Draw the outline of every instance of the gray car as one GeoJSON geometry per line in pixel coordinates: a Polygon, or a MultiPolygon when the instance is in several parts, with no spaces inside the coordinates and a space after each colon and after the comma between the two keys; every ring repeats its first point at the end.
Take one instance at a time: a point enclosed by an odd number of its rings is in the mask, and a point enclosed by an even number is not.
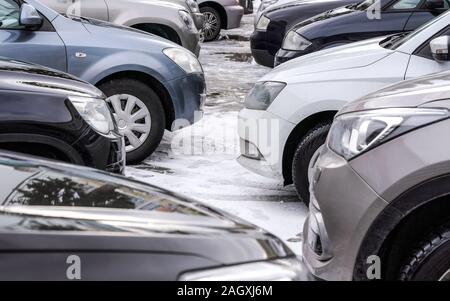
{"type": "MultiPolygon", "coordinates": [[[[325,280],[363,280],[372,279],[395,280],[450,280],[450,138],[450,71],[395,84],[349,104],[339,112],[332,126],[326,145],[321,149],[309,174],[311,185],[310,213],[304,227],[304,240],[303,245],[304,261],[313,275],[325,280]]],[[[445,46],[438,50],[438,60],[449,60],[447,53],[440,51],[448,48],[449,37],[444,36],[445,46]]]]}
{"type": "Polygon", "coordinates": [[[231,29],[240,27],[241,20],[244,14],[244,8],[240,4],[240,0],[198,0],[200,11],[204,14],[205,18],[203,29],[204,41],[213,41],[219,36],[221,29],[231,29]]]}
{"type": "Polygon", "coordinates": [[[0,56],[42,65],[72,74],[98,87],[107,97],[121,134],[125,136],[127,163],[137,163],[149,156],[159,144],[166,129],[171,130],[175,120],[183,120],[177,126],[190,124],[199,119],[206,96],[205,92],[206,86],[202,68],[196,56],[184,48],[165,39],[138,30],[88,18],[68,17],[61,15],[35,0],[18,1],[14,0],[0,0],[0,56]]]}
{"type": "Polygon", "coordinates": [[[144,1],[130,0],[41,0],[42,3],[62,14],[68,14],[88,17],[138,29],[163,37],[188,49],[198,56],[200,51],[199,39],[200,37],[198,29],[202,29],[203,16],[199,11],[198,4],[193,0],[148,0],[144,1]]]}

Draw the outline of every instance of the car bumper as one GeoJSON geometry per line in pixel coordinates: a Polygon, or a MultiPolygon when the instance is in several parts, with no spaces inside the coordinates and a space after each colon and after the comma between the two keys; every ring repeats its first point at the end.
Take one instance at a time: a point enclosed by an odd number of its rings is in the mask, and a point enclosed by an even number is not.
{"type": "Polygon", "coordinates": [[[258,174],[271,178],[282,179],[282,162],[284,146],[289,135],[295,126],[294,124],[290,123],[267,111],[244,109],[240,111],[238,118],[238,132],[240,140],[240,150],[241,154],[238,161],[241,165],[258,174]]]}
{"type": "Polygon", "coordinates": [[[203,73],[194,73],[166,82],[165,86],[169,91],[174,109],[174,117],[178,124],[174,124],[168,129],[172,129],[178,125],[186,121],[192,124],[200,120],[203,115],[203,109],[206,99],[206,81],[203,73]],[[189,86],[189,89],[184,88],[189,86]]]}
{"type": "Polygon", "coordinates": [[[204,15],[201,13],[193,13],[193,18],[196,28],[199,30],[203,29],[204,21],[204,15]]]}
{"type": "Polygon", "coordinates": [[[244,13],[244,9],[242,6],[238,5],[234,5],[232,6],[226,6],[224,7],[226,12],[227,18],[227,27],[224,29],[231,29],[240,27],[242,16],[243,18],[244,13]]]}
{"type": "Polygon", "coordinates": [[[310,213],[304,225],[303,252],[303,261],[313,276],[325,280],[352,280],[357,256],[362,242],[370,226],[376,217],[385,207],[387,203],[379,197],[365,181],[356,173],[347,161],[324,146],[309,175],[311,184],[310,189],[311,194],[310,213]]]}
{"type": "Polygon", "coordinates": [[[118,132],[114,132],[107,136],[101,135],[89,128],[81,137],[78,141],[73,144],[73,147],[79,150],[87,166],[123,175],[126,163],[126,157],[125,146],[123,138],[118,132]]]}
{"type": "Polygon", "coordinates": [[[200,34],[197,30],[193,31],[190,31],[186,30],[180,35],[182,40],[182,46],[187,49],[191,51],[193,53],[198,57],[200,53],[201,47],[199,43],[200,41],[200,34]]]}
{"type": "Polygon", "coordinates": [[[261,31],[255,30],[252,34],[250,38],[250,46],[252,54],[256,62],[261,65],[272,68],[274,67],[274,63],[275,55],[281,46],[281,41],[278,45],[275,40],[275,43],[269,42],[269,37],[270,33],[261,31]]]}

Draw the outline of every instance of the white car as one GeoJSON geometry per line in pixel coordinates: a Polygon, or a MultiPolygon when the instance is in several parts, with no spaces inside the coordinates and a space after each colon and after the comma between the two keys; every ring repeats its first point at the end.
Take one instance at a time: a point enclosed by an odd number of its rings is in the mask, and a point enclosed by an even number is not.
{"type": "Polygon", "coordinates": [[[294,183],[301,199],[307,203],[309,199],[308,182],[308,171],[311,159],[319,147],[324,143],[333,118],[337,111],[347,103],[390,84],[406,79],[450,69],[450,61],[447,60],[450,31],[450,11],[436,18],[409,34],[400,34],[387,37],[373,39],[325,50],[298,58],[276,68],[257,82],[247,97],[244,108],[239,114],[239,125],[238,129],[241,142],[241,156],[237,159],[242,165],[259,174],[283,179],[286,185],[294,183]],[[440,54],[439,58],[432,54],[431,47],[435,54],[440,54]]]}

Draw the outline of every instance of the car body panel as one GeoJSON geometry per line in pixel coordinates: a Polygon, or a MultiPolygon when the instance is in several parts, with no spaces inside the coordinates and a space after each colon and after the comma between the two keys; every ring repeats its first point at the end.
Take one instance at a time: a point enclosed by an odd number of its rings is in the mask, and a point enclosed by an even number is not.
{"type": "Polygon", "coordinates": [[[192,13],[184,2],[152,0],[143,2],[134,0],[125,1],[109,0],[83,0],[74,4],[67,0],[63,3],[58,0],[40,0],[46,5],[54,9],[60,13],[88,17],[100,20],[107,21],[120,25],[128,26],[132,26],[140,24],[158,24],[167,26],[176,32],[181,41],[182,46],[190,50],[198,55],[198,49],[199,35],[197,29],[189,30],[179,16],[179,11],[182,10],[192,13]]]}
{"type": "Polygon", "coordinates": [[[240,219],[201,203],[155,186],[81,167],[26,158],[14,154],[0,153],[0,173],[9,173],[9,179],[3,183],[0,192],[2,203],[0,210],[0,236],[4,242],[0,248],[3,254],[0,265],[12,273],[6,278],[25,277],[34,278],[35,266],[31,269],[22,265],[19,260],[35,260],[44,253],[51,255],[43,261],[41,273],[50,279],[63,279],[66,275],[55,270],[58,261],[74,254],[80,256],[86,276],[83,280],[96,279],[116,279],[177,280],[182,272],[264,260],[292,257],[293,253],[276,237],[240,219]],[[72,187],[59,202],[53,202],[58,196],[58,187],[68,187],[72,187]],[[45,189],[53,191],[46,200],[41,197],[45,189]],[[100,271],[114,271],[115,275],[101,275],[100,271]],[[98,261],[106,264],[96,271],[92,265],[98,266],[98,261]],[[11,265],[25,268],[11,270],[11,265]],[[117,260],[112,264],[105,259],[117,260]],[[12,253],[17,255],[16,259],[11,258],[12,253]]]}
{"type": "Polygon", "coordinates": [[[208,6],[213,6],[211,7],[217,6],[221,8],[225,12],[227,20],[226,21],[226,27],[223,21],[222,25],[223,29],[230,29],[237,28],[241,25],[241,20],[244,14],[244,8],[240,5],[239,1],[231,0],[198,0],[199,7],[208,6]]]}

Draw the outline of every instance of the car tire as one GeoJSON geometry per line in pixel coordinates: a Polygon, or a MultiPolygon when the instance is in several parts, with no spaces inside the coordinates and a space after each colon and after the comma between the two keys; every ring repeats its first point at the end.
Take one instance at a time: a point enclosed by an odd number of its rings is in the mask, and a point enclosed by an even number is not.
{"type": "Polygon", "coordinates": [[[317,150],[325,143],[327,135],[331,126],[331,121],[318,124],[305,135],[299,143],[294,154],[292,165],[292,176],[293,182],[300,200],[309,206],[309,188],[308,171],[311,159],[317,150]]]}
{"type": "Polygon", "coordinates": [[[203,29],[202,28],[203,32],[204,41],[206,42],[213,41],[217,39],[220,33],[222,24],[220,15],[216,9],[206,6],[208,7],[202,7],[200,8],[200,12],[204,14],[205,18],[203,29]]]}
{"type": "Polygon", "coordinates": [[[107,96],[107,100],[116,120],[120,132],[125,135],[126,153],[126,161],[130,164],[135,164],[139,163],[151,155],[161,142],[164,133],[165,125],[165,113],[160,99],[153,89],[146,84],[138,80],[122,78],[120,79],[111,79],[99,85],[99,89],[107,96]],[[142,118],[134,120],[133,116],[145,116],[142,118]],[[131,109],[126,109],[129,102],[131,109]],[[120,110],[118,107],[118,101],[120,104],[120,110]],[[138,138],[139,144],[134,138],[138,138]]]}
{"type": "Polygon", "coordinates": [[[432,233],[424,240],[411,252],[405,264],[401,267],[400,272],[399,279],[403,281],[430,281],[443,280],[450,281],[450,223],[448,223],[432,233]]]}

